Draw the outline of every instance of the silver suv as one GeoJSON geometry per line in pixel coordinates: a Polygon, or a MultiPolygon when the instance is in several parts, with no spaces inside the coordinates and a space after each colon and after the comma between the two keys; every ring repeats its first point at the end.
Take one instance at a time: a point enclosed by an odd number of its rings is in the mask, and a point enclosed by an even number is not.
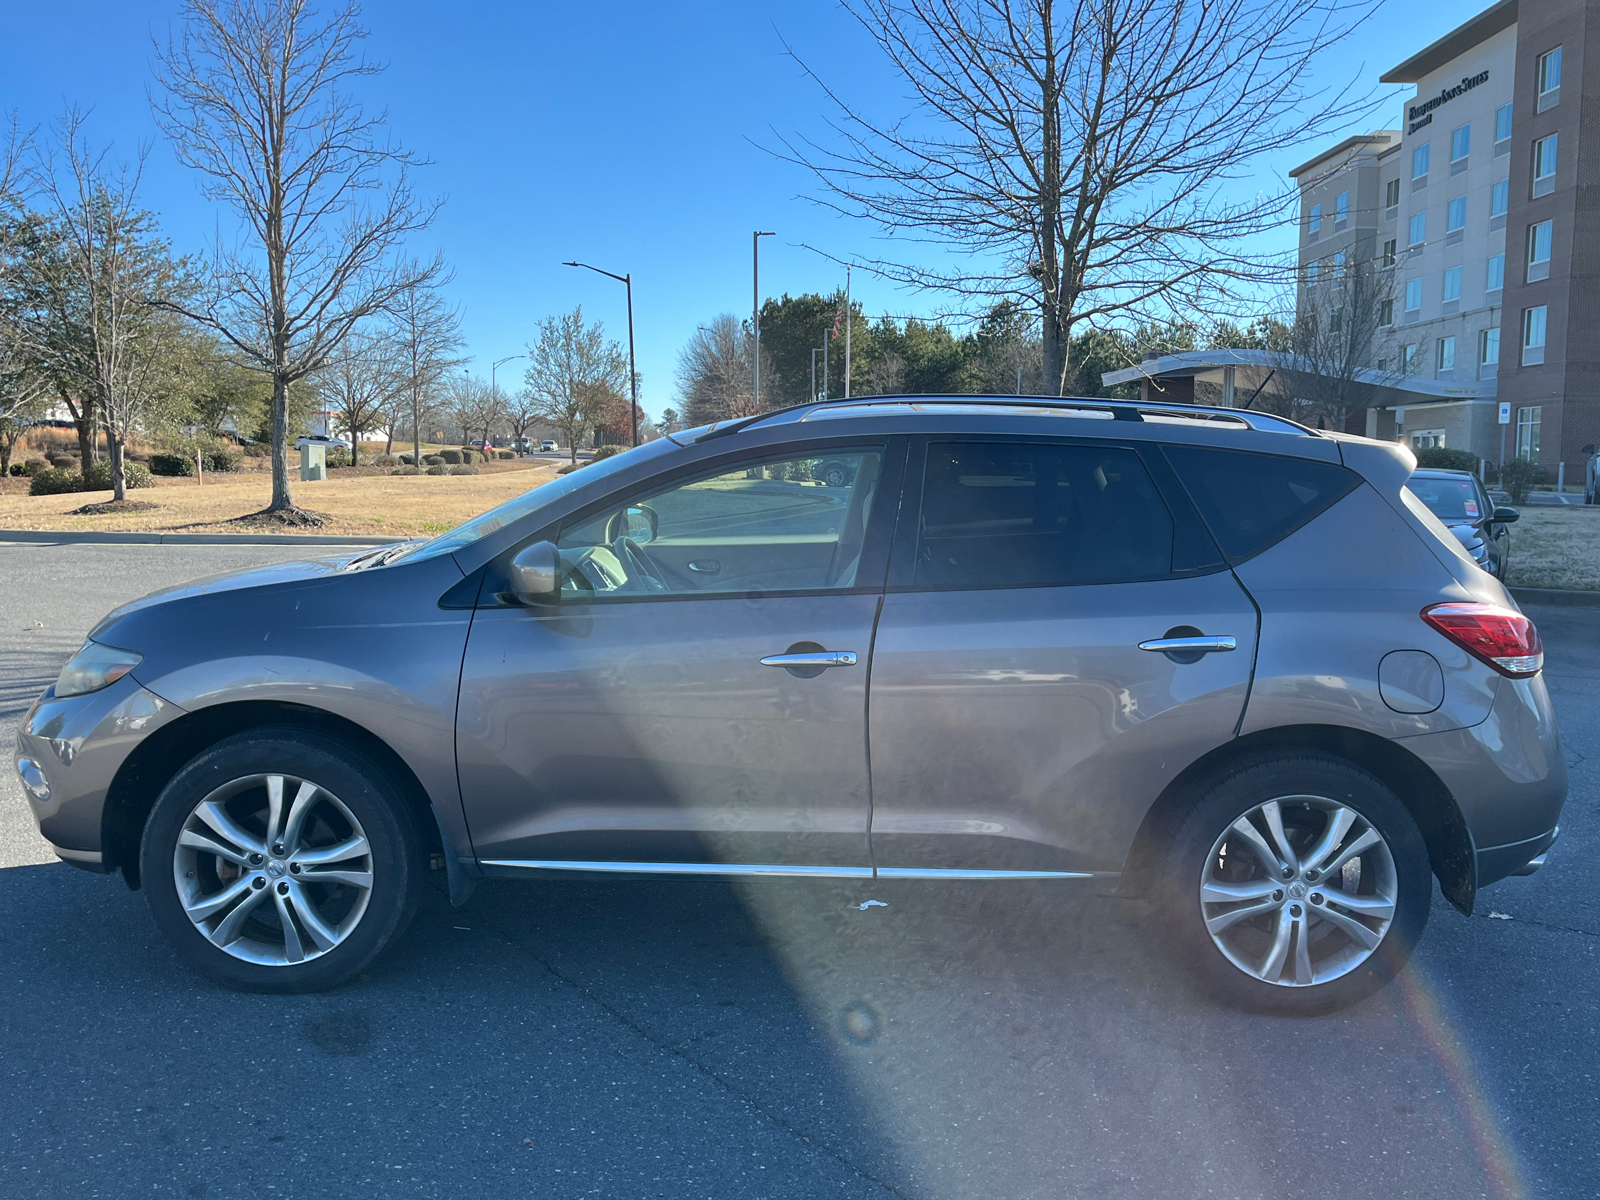
{"type": "Polygon", "coordinates": [[[1567,781],[1534,627],[1406,485],[1414,463],[1406,449],[1225,408],[961,397],[827,402],[679,433],[574,471],[429,542],[219,576],[152,595],[108,615],[24,719],[16,763],[42,832],[65,861],[145,887],[156,921],[191,967],[230,986],[270,992],[327,988],[351,977],[405,930],[428,868],[443,869],[456,904],[483,878],[661,874],[965,881],[1062,880],[1156,899],[1177,957],[1223,1000],[1267,1012],[1322,1012],[1375,990],[1401,967],[1425,926],[1434,876],[1451,903],[1469,912],[1479,887],[1537,868],[1555,837],[1567,781]]]}

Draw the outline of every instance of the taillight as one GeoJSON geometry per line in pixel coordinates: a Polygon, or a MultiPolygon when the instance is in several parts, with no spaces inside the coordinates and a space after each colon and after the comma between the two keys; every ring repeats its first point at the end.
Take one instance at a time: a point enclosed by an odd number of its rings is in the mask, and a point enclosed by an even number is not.
{"type": "Polygon", "coordinates": [[[1543,648],[1537,629],[1529,619],[1519,612],[1495,604],[1472,602],[1452,602],[1433,605],[1421,611],[1423,619],[1453,641],[1504,675],[1513,678],[1526,678],[1537,674],[1543,667],[1543,648]]]}

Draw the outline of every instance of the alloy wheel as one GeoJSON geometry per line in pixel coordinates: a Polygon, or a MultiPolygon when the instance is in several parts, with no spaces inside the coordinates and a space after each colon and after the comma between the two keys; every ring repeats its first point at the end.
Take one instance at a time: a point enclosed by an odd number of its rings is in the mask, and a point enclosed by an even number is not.
{"type": "Polygon", "coordinates": [[[1395,916],[1399,880],[1393,855],[1381,833],[1356,810],[1324,796],[1292,795],[1269,800],[1240,815],[1214,843],[1199,880],[1202,918],[1217,949],[1238,969],[1263,982],[1284,987],[1306,987],[1326,983],[1356,969],[1377,951],[1395,916]]]}
{"type": "Polygon", "coordinates": [[[174,872],[179,900],[190,921],[211,943],[235,958],[261,965],[291,965],[315,959],[340,945],[359,924],[371,898],[374,859],[365,832],[349,808],[318,783],[289,774],[257,774],[236,779],[210,792],[186,817],[174,851],[174,872]]]}

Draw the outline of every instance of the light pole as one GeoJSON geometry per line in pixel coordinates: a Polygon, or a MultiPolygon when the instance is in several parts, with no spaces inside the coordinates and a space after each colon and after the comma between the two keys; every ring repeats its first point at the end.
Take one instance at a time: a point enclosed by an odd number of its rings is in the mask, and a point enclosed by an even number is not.
{"type": "Polygon", "coordinates": [[[817,399],[816,378],[816,362],[817,348],[812,348],[810,352],[811,380],[810,398],[813,402],[817,399]]]}
{"type": "Polygon", "coordinates": [[[619,275],[582,262],[570,261],[561,264],[571,267],[582,267],[624,283],[627,290],[630,384],[630,414],[631,444],[637,448],[639,444],[637,414],[637,375],[635,367],[634,335],[631,296],[631,274],[619,275]]]}
{"type": "Polygon", "coordinates": [[[759,288],[759,238],[763,236],[776,236],[772,231],[753,231],[752,243],[753,247],[753,333],[754,337],[753,398],[755,412],[761,412],[760,394],[760,355],[759,288]]]}
{"type": "MultiPolygon", "coordinates": [[[[496,381],[496,373],[499,366],[507,362],[528,357],[524,354],[519,354],[506,357],[495,361],[491,367],[491,398],[498,398],[498,393],[496,381]]],[[[520,445],[516,447],[517,456],[521,457],[521,449],[520,445]]],[[[486,442],[489,436],[486,431],[486,442]]]]}

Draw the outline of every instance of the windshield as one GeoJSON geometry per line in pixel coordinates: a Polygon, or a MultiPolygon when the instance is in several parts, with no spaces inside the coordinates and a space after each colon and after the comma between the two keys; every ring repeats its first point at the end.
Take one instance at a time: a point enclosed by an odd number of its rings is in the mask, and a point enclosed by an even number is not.
{"type": "Polygon", "coordinates": [[[1413,476],[1408,485],[1413,493],[1442,521],[1477,521],[1481,515],[1478,491],[1473,479],[1461,477],[1429,477],[1413,476]]]}
{"type": "Polygon", "coordinates": [[[417,545],[415,549],[385,558],[385,562],[401,557],[414,560],[452,553],[515,522],[595,481],[609,476],[649,458],[679,449],[669,438],[659,438],[597,462],[584,466],[531,489],[431,540],[417,545]]]}

